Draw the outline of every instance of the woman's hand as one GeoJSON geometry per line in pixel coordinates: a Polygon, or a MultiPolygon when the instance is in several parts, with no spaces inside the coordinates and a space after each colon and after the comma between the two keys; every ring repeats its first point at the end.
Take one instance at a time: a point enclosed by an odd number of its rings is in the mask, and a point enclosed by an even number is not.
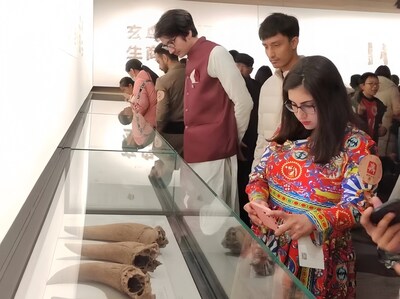
{"type": "Polygon", "coordinates": [[[306,215],[300,214],[290,214],[283,211],[279,211],[273,210],[269,215],[278,218],[284,221],[275,232],[275,235],[279,236],[285,233],[289,235],[292,240],[297,240],[302,237],[310,235],[315,229],[314,225],[309,219],[306,215]]]}
{"type": "Polygon", "coordinates": [[[136,103],[132,103],[132,110],[137,113],[139,112],[140,106],[140,105],[136,103]]]}
{"type": "MultiPolygon", "coordinates": [[[[363,213],[361,217],[360,222],[372,239],[377,245],[381,249],[390,253],[400,253],[400,223],[393,225],[389,226],[390,223],[395,216],[395,213],[388,213],[381,219],[377,225],[374,225],[370,220],[370,216],[374,209],[381,205],[381,201],[376,196],[371,199],[373,206],[366,209],[363,213]]],[[[396,263],[393,267],[396,273],[400,275],[400,263],[396,263]]]]}
{"type": "MultiPolygon", "coordinates": [[[[263,225],[262,220],[258,217],[255,209],[253,209],[253,208],[250,202],[244,205],[244,210],[247,212],[250,219],[252,223],[256,225],[261,226],[263,225]]],[[[259,200],[257,200],[258,203],[267,207],[268,207],[267,203],[263,201],[259,200]]]]}

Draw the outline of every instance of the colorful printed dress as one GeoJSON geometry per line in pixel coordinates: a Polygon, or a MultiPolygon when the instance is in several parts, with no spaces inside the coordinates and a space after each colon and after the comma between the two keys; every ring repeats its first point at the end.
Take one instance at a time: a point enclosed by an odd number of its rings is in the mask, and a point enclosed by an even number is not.
{"type": "Polygon", "coordinates": [[[305,214],[318,230],[310,235],[315,244],[323,246],[325,270],[302,267],[299,266],[298,243],[285,236],[276,237],[272,231],[266,228],[253,225],[253,230],[281,260],[296,277],[318,298],[355,298],[355,254],[351,239],[350,229],[354,224],[358,223],[365,204],[363,191],[369,191],[375,187],[363,182],[357,170],[361,159],[375,149],[375,143],[365,132],[348,126],[343,148],[340,153],[325,165],[313,163],[313,157],[309,155],[309,146],[308,139],[295,141],[288,141],[281,145],[272,142],[267,148],[259,164],[250,175],[250,180],[246,190],[250,200],[261,199],[267,201],[271,209],[282,210],[288,213],[305,214]]]}

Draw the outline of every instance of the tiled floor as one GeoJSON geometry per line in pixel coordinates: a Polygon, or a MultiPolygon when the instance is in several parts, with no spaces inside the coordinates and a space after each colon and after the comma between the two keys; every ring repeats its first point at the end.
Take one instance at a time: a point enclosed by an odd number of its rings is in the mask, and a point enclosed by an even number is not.
{"type": "Polygon", "coordinates": [[[400,280],[400,276],[396,275],[394,271],[386,269],[378,260],[376,246],[370,239],[366,233],[361,229],[353,231],[353,241],[356,253],[357,285],[356,299],[399,299],[400,280]]]}
{"type": "Polygon", "coordinates": [[[389,277],[377,275],[369,273],[361,272],[357,272],[357,286],[356,299],[396,299],[400,298],[399,294],[400,284],[400,277],[389,277]]]}

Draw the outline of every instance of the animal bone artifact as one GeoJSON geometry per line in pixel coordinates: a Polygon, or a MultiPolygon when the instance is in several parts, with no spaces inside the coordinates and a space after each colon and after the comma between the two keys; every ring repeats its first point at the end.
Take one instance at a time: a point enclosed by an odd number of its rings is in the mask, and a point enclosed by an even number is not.
{"type": "Polygon", "coordinates": [[[165,235],[165,232],[161,226],[155,226],[154,228],[150,226],[138,223],[118,223],[114,224],[110,224],[90,226],[83,226],[83,232],[81,227],[65,227],[66,232],[76,235],[82,235],[82,239],[91,240],[108,241],[119,242],[132,241],[147,244],[157,243],[160,248],[164,248],[168,243],[168,240],[165,235]]]}
{"type": "Polygon", "coordinates": [[[129,296],[129,298],[136,299],[155,299],[155,297],[152,293],[149,274],[144,274],[140,269],[133,266],[106,262],[89,262],[70,266],[58,271],[54,276],[50,278],[47,284],[71,283],[84,282],[98,282],[109,286],[129,296]]]}
{"type": "Polygon", "coordinates": [[[250,264],[257,275],[264,276],[272,275],[274,268],[274,263],[268,255],[251,237],[247,232],[242,226],[237,226],[231,227],[226,231],[223,241],[222,239],[222,246],[225,248],[230,249],[231,253],[235,255],[247,255],[251,257],[250,264]]]}
{"type": "Polygon", "coordinates": [[[255,242],[252,242],[251,247],[251,255],[252,259],[250,264],[257,275],[262,276],[268,276],[273,275],[274,271],[275,264],[271,257],[262,249],[260,245],[255,242]]]}
{"type": "Polygon", "coordinates": [[[233,227],[230,227],[226,232],[224,238],[221,243],[224,248],[230,249],[232,254],[238,255],[246,248],[242,247],[244,246],[244,240],[247,234],[246,230],[241,226],[237,226],[233,227]]]}
{"type": "Polygon", "coordinates": [[[76,253],[89,258],[124,264],[131,264],[136,267],[141,269],[145,273],[154,271],[156,267],[160,265],[161,263],[155,259],[159,256],[159,247],[157,243],[147,244],[136,242],[117,242],[115,243],[93,244],[64,244],[67,248],[76,253]]]}

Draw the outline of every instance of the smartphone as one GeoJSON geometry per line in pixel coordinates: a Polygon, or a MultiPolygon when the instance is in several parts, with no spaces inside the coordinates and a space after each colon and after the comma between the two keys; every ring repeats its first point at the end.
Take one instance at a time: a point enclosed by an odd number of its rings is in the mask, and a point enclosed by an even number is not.
{"type": "Polygon", "coordinates": [[[272,210],[267,207],[254,201],[250,203],[252,207],[256,212],[259,219],[260,218],[262,221],[263,225],[275,231],[276,229],[277,231],[278,227],[277,219],[274,217],[267,215],[269,211],[271,211],[272,210]]]}
{"type": "Polygon", "coordinates": [[[400,198],[398,199],[393,199],[388,201],[384,203],[373,211],[370,217],[371,222],[375,224],[379,224],[378,223],[387,213],[391,212],[396,214],[396,216],[391,222],[389,225],[392,225],[400,222],[400,198]]]}

